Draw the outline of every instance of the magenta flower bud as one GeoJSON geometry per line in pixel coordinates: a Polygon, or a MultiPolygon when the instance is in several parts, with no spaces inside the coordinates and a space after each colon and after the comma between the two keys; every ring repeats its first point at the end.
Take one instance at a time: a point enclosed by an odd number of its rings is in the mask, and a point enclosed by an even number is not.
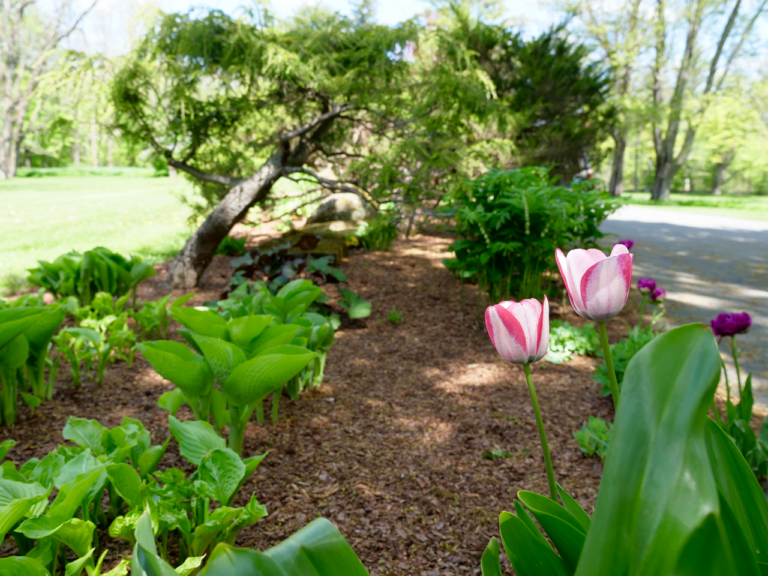
{"type": "Polygon", "coordinates": [[[651,293],[650,297],[653,302],[660,302],[664,300],[666,293],[665,289],[662,287],[656,287],[651,293]]]}
{"type": "Polygon", "coordinates": [[[505,301],[487,308],[485,315],[486,326],[492,343],[500,355],[508,361],[517,364],[529,364],[540,360],[546,356],[548,350],[549,336],[549,310],[548,301],[545,295],[543,303],[533,299],[526,299],[520,302],[505,301]]]}
{"type": "Polygon", "coordinates": [[[750,328],[752,323],[751,318],[747,312],[741,313],[721,313],[716,318],[711,321],[710,325],[714,333],[718,338],[728,336],[734,336],[737,334],[746,333],[750,328]]]}
{"type": "Polygon", "coordinates": [[[629,239],[621,239],[623,240],[619,240],[616,244],[625,246],[628,250],[631,250],[634,245],[635,244],[633,240],[629,239]]]}
{"type": "Polygon", "coordinates": [[[644,294],[648,294],[653,292],[656,288],[656,281],[651,278],[640,278],[637,283],[637,287],[640,292],[644,294]]]}
{"type": "Polygon", "coordinates": [[[633,256],[623,244],[616,244],[608,258],[602,251],[595,249],[586,250],[578,249],[570,251],[566,257],[560,249],[556,249],[556,260],[572,305],[577,314],[586,319],[600,322],[604,322],[618,315],[626,303],[631,285],[633,256]]]}

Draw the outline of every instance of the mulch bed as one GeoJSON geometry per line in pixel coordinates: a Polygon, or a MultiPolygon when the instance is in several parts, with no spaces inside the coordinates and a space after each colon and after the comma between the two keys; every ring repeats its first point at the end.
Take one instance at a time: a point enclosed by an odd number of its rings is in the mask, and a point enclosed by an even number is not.
{"type": "MultiPolygon", "coordinates": [[[[240,533],[237,545],[266,550],[320,515],[332,519],[373,575],[479,575],[479,559],[490,537],[498,534],[498,515],[511,508],[516,491],[525,489],[547,494],[547,483],[535,421],[521,367],[506,364],[496,353],[485,333],[477,329],[474,316],[475,288],[466,286],[467,314],[462,318],[460,287],[441,263],[451,239],[425,235],[396,243],[392,252],[353,252],[341,267],[348,275],[349,287],[374,303],[372,317],[341,329],[328,356],[325,384],[294,402],[283,401],[278,424],[249,424],[243,454],[270,453],[240,493],[240,506],[254,493],[269,509],[269,517],[240,533]],[[514,456],[491,461],[480,455],[488,449],[506,449],[514,456]],[[403,321],[396,325],[385,319],[395,306],[403,321]]],[[[20,422],[11,429],[0,428],[0,439],[13,438],[19,442],[8,456],[19,464],[33,456],[42,457],[63,440],[60,433],[70,415],[97,419],[107,426],[118,425],[124,415],[142,420],[156,444],[168,436],[167,414],[156,406],[158,397],[172,388],[138,354],[133,370],[122,364],[110,365],[101,388],[87,381],[79,389],[71,388],[63,365],[53,401],[39,406],[33,418],[22,408],[20,422]]],[[[591,513],[602,471],[599,461],[582,457],[573,436],[590,414],[613,420],[612,402],[599,395],[599,384],[590,381],[597,359],[579,358],[559,366],[538,362],[533,370],[558,481],[591,513]]],[[[192,304],[218,298],[231,274],[228,259],[216,258],[192,304]]],[[[162,273],[141,286],[141,299],[154,299],[163,295],[162,273]]],[[[636,306],[629,305],[629,316],[608,323],[612,341],[622,336],[636,306]]],[[[172,442],[162,464],[190,469],[172,442]]],[[[566,318],[575,325],[582,321],[571,313],[566,318]]],[[[9,539],[0,553],[11,553],[9,539]]],[[[558,317],[559,305],[553,304],[553,318],[558,317]]]]}

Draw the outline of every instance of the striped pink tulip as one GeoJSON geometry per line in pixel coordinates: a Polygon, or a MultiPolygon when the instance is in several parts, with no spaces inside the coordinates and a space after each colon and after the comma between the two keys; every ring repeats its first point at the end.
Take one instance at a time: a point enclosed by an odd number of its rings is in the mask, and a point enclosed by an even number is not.
{"type": "Polygon", "coordinates": [[[547,354],[549,339],[549,307],[546,295],[542,303],[534,299],[527,299],[520,302],[506,301],[487,308],[485,315],[486,326],[493,345],[501,356],[510,362],[517,364],[529,364],[542,359],[547,354]]]}
{"type": "Polygon", "coordinates": [[[577,314],[586,319],[600,322],[604,322],[618,315],[626,303],[631,285],[633,256],[624,245],[616,244],[608,258],[602,251],[595,249],[578,249],[570,251],[566,257],[560,249],[556,249],[556,260],[570,298],[571,303],[577,314]]]}

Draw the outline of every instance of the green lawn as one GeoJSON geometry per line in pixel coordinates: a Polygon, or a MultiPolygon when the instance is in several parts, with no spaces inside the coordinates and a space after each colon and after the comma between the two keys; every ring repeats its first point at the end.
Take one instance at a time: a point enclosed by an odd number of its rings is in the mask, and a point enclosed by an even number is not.
{"type": "Polygon", "coordinates": [[[83,251],[100,245],[126,255],[132,253],[157,259],[165,259],[180,249],[190,232],[188,221],[191,211],[180,199],[181,195],[193,192],[191,186],[180,177],[174,183],[167,178],[146,177],[147,171],[117,176],[68,176],[22,177],[0,182],[0,287],[10,291],[26,274],[25,269],[36,265],[37,260],[52,260],[60,254],[72,250],[83,251]]]}
{"type": "Polygon", "coordinates": [[[649,200],[650,193],[626,193],[621,196],[626,203],[688,212],[758,220],[768,220],[768,196],[723,196],[688,194],[672,194],[670,200],[666,202],[654,202],[649,200]]]}

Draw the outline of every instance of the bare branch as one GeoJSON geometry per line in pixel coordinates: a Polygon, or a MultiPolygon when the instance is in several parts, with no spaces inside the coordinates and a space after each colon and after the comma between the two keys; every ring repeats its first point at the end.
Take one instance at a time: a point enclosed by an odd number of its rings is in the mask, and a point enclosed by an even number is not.
{"type": "Polygon", "coordinates": [[[337,117],[346,112],[354,109],[354,107],[335,107],[330,111],[325,113],[317,117],[310,122],[304,125],[279,136],[279,141],[284,142],[303,135],[311,131],[326,121],[337,117]]]}
{"type": "Polygon", "coordinates": [[[316,171],[301,167],[285,167],[281,170],[286,177],[292,174],[305,174],[309,176],[319,184],[326,189],[353,193],[360,197],[366,203],[371,203],[375,205],[376,203],[365,190],[359,187],[355,181],[347,180],[341,180],[337,181],[328,179],[321,176],[316,171]]]}
{"type": "Polygon", "coordinates": [[[185,172],[202,181],[219,184],[227,186],[234,187],[244,182],[246,179],[209,174],[196,169],[183,162],[176,161],[171,158],[166,158],[169,165],[177,169],[185,172]]]}

